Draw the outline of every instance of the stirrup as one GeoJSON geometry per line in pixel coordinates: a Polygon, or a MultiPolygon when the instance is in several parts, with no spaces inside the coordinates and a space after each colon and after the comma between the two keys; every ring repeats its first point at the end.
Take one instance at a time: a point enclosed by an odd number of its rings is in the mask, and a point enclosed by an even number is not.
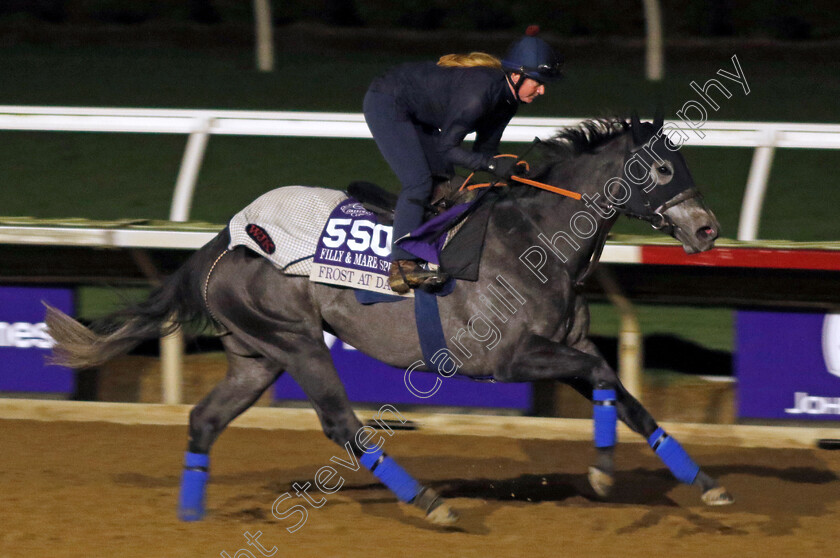
{"type": "Polygon", "coordinates": [[[396,261],[391,262],[391,267],[389,271],[388,283],[391,290],[398,294],[407,294],[411,289],[403,272],[399,265],[396,261]],[[399,273],[395,275],[394,271],[395,267],[399,273]]]}
{"type": "Polygon", "coordinates": [[[441,287],[449,279],[448,275],[442,272],[429,270],[423,268],[416,262],[412,260],[396,260],[391,263],[391,267],[389,275],[389,286],[396,294],[406,294],[413,288],[419,288],[424,290],[433,291],[441,287]],[[414,269],[406,270],[405,267],[411,267],[414,269]]]}

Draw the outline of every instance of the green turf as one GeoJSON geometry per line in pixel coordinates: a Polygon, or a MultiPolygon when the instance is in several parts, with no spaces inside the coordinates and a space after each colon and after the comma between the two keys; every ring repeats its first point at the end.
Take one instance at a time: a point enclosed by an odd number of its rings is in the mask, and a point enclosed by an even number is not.
{"type": "MultiPolygon", "coordinates": [[[[359,111],[364,90],[371,77],[395,62],[420,58],[418,54],[355,52],[278,54],[278,72],[266,75],[252,70],[252,51],[241,48],[204,50],[128,47],[58,49],[54,47],[21,45],[7,48],[0,60],[0,73],[13,78],[0,80],[0,104],[64,105],[293,110],[359,111]],[[306,67],[305,79],[295,68],[306,67]]],[[[18,132],[0,132],[0,162],[4,186],[0,191],[0,213],[44,217],[80,216],[94,218],[144,217],[166,218],[186,138],[178,135],[18,132]]],[[[351,180],[363,178],[395,187],[393,177],[371,142],[363,140],[323,140],[294,138],[212,137],[200,176],[192,218],[219,222],[270,187],[300,183],[342,187],[351,180]]],[[[641,79],[641,53],[596,51],[578,46],[567,49],[568,77],[537,102],[520,110],[523,116],[580,116],[621,113],[637,107],[646,115],[660,102],[671,117],[682,103],[698,96],[688,85],[691,80],[705,83],[719,69],[731,69],[730,51],[719,48],[704,56],[694,50],[669,58],[667,80],[653,85],[641,79]]],[[[828,70],[826,57],[809,57],[809,65],[793,65],[793,54],[769,58],[761,50],[743,50],[738,57],[751,89],[749,96],[729,82],[733,98],[720,100],[720,111],[709,116],[718,119],[735,119],[840,121],[840,106],[834,100],[840,92],[840,76],[828,70]]],[[[778,150],[773,169],[761,236],[802,240],[832,240],[840,235],[832,210],[840,199],[840,192],[831,186],[840,155],[836,152],[778,150]]],[[[734,237],[752,149],[684,148],[693,174],[722,222],[725,235],[734,237]]],[[[647,232],[645,225],[621,222],[616,232],[647,232]]]]}
{"type": "Polygon", "coordinates": [[[76,291],[76,316],[85,320],[89,320],[106,315],[119,309],[125,305],[141,301],[146,297],[150,289],[139,287],[101,287],[81,286],[76,291]]]}
{"type": "MultiPolygon", "coordinates": [[[[724,308],[703,308],[669,305],[634,305],[641,330],[645,335],[671,335],[699,341],[704,346],[710,349],[725,351],[731,351],[733,347],[732,327],[733,323],[732,310],[724,308]]],[[[590,331],[594,335],[617,337],[619,330],[619,314],[613,305],[605,303],[592,303],[590,307],[591,325],[590,331]]]]}
{"type": "Polygon", "coordinates": [[[413,57],[359,53],[334,53],[327,57],[319,54],[277,55],[277,68],[273,74],[254,71],[253,53],[250,49],[238,47],[197,50],[171,47],[79,47],[70,49],[47,46],[19,45],[5,48],[0,59],[0,74],[15,78],[0,80],[0,104],[240,109],[340,111],[359,112],[367,85],[389,63],[412,59],[413,57]]]}
{"type": "MultiPolygon", "coordinates": [[[[4,46],[0,69],[0,104],[208,108],[279,110],[360,111],[363,94],[372,77],[399,62],[431,58],[446,53],[447,45],[425,47],[424,52],[383,52],[366,49],[323,52],[277,52],[277,70],[270,74],[254,71],[253,51],[240,47],[205,49],[124,46],[65,48],[41,45],[4,46]]],[[[835,52],[797,49],[768,49],[718,46],[714,48],[673,49],[667,52],[666,78],[657,84],[645,81],[641,50],[588,45],[565,46],[566,78],[550,88],[546,96],[520,114],[539,116],[585,116],[619,113],[637,109],[643,114],[651,114],[655,105],[660,103],[671,118],[686,101],[699,98],[689,85],[692,80],[702,84],[715,77],[728,87],[733,96],[727,100],[715,94],[721,108],[709,117],[718,120],[746,120],[840,122],[840,106],[834,101],[840,93],[840,76],[835,70],[835,52]],[[751,91],[748,95],[735,83],[715,75],[719,69],[733,71],[731,56],[737,55],[751,91]]]]}

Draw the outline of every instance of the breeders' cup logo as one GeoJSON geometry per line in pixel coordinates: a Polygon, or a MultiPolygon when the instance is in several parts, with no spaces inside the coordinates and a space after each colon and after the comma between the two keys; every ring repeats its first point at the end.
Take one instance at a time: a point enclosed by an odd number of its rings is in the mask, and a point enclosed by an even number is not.
{"type": "Polygon", "coordinates": [[[824,320],[822,338],[822,344],[823,354],[828,371],[834,375],[840,377],[840,314],[827,314],[824,320]]]}
{"type": "Polygon", "coordinates": [[[356,202],[356,203],[349,204],[341,207],[340,210],[345,214],[349,215],[353,217],[359,217],[372,215],[372,213],[365,209],[361,203],[356,202]]]}

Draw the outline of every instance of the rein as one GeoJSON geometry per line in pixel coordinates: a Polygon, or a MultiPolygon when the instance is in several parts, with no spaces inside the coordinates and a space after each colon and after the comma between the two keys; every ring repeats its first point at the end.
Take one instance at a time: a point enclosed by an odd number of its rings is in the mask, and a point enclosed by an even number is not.
{"type": "Polygon", "coordinates": [[[544,183],[529,179],[517,176],[512,176],[511,179],[518,182],[539,188],[551,192],[577,200],[581,200],[581,194],[576,192],[553,186],[544,183]]]}
{"type": "MultiPolygon", "coordinates": [[[[687,189],[654,208],[646,191],[642,188],[639,192],[645,207],[648,213],[637,213],[623,206],[609,203],[598,203],[606,211],[612,210],[626,216],[648,222],[654,229],[669,232],[674,230],[676,226],[666,214],[669,209],[693,198],[702,197],[701,193],[695,188],[687,189]]],[[[576,287],[580,287],[593,271],[604,249],[608,234],[608,228],[602,228],[597,237],[593,253],[589,261],[575,282],[576,287]]],[[[582,199],[582,194],[531,179],[513,175],[511,180],[579,201],[582,199]]],[[[475,173],[471,173],[464,181],[459,190],[471,190],[509,185],[500,180],[485,183],[469,184],[475,173]]],[[[526,152],[519,156],[512,154],[502,154],[497,157],[517,157],[516,165],[523,165],[527,172],[529,165],[523,158],[536,144],[540,143],[539,138],[535,138],[532,144],[526,152]]],[[[537,226],[526,213],[522,212],[532,225],[537,226]]]]}
{"type": "MultiPolygon", "coordinates": [[[[514,175],[510,178],[515,181],[567,197],[577,200],[581,200],[581,194],[572,191],[557,187],[537,181],[514,175]]],[[[470,179],[473,175],[471,174],[460,188],[463,189],[465,185],[468,190],[470,190],[493,186],[504,186],[504,183],[484,183],[474,184],[467,186],[470,179]]]]}
{"type": "MultiPolygon", "coordinates": [[[[561,188],[530,179],[514,175],[510,178],[515,181],[577,200],[581,200],[581,194],[561,188]]],[[[516,158],[516,165],[523,165],[526,171],[529,170],[528,162],[523,159],[533,148],[542,141],[536,136],[531,144],[523,154],[518,156],[514,154],[501,154],[496,157],[512,157],[516,158]]],[[[506,183],[498,181],[468,185],[474,173],[471,173],[465,180],[458,191],[465,189],[470,190],[487,187],[502,186],[506,185],[506,183]]]]}
{"type": "MultiPolygon", "coordinates": [[[[654,209],[650,203],[650,199],[645,189],[639,190],[645,207],[650,213],[637,213],[628,209],[623,205],[617,205],[609,203],[599,203],[601,207],[607,211],[613,210],[626,216],[647,222],[656,230],[669,230],[675,226],[665,213],[671,208],[690,199],[703,196],[696,188],[689,188],[663,203],[654,209]]],[[[544,183],[531,179],[513,175],[511,180],[579,201],[582,199],[582,195],[576,192],[544,183]]],[[[482,188],[509,186],[504,182],[499,180],[492,182],[469,184],[475,173],[471,173],[460,186],[459,191],[466,189],[471,191],[482,188]]],[[[522,158],[525,154],[517,158],[517,165],[523,165],[527,171],[529,167],[527,162],[522,158]]],[[[501,154],[500,157],[518,157],[512,154],[501,154]]],[[[540,140],[536,138],[532,146],[537,144],[540,140]]]]}

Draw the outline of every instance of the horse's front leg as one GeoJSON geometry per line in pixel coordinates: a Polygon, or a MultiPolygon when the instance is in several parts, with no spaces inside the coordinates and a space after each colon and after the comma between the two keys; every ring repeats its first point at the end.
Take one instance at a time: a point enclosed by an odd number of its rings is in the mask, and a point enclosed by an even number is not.
{"type": "MultiPolygon", "coordinates": [[[[616,378],[616,401],[617,415],[630,429],[644,437],[649,445],[679,481],[699,487],[702,493],[701,500],[708,505],[726,505],[734,503],[734,497],[712,477],[703,471],[691,458],[675,438],[668,435],[659,425],[643,405],[624,388],[620,381],[616,378]]],[[[599,351],[589,339],[583,339],[574,346],[587,354],[600,357],[599,351]]],[[[571,382],[571,385],[585,397],[592,399],[592,388],[584,383],[571,382]]]]}
{"type": "Polygon", "coordinates": [[[508,366],[496,374],[497,379],[507,382],[532,382],[542,380],[555,380],[574,385],[588,398],[593,401],[594,442],[597,453],[596,460],[589,472],[589,481],[598,496],[606,497],[612,489],[614,466],[614,449],[616,441],[617,405],[617,393],[622,389],[615,373],[598,353],[591,354],[542,337],[534,336],[525,341],[516,351],[508,366]]]}
{"type": "Polygon", "coordinates": [[[616,375],[589,340],[584,339],[571,347],[540,338],[530,339],[511,361],[510,368],[502,379],[506,381],[529,381],[553,379],[567,383],[593,402],[594,435],[597,457],[589,472],[589,481],[596,493],[603,497],[608,495],[613,485],[613,457],[615,442],[616,419],[620,418],[632,430],[644,436],[653,449],[679,481],[697,486],[702,491],[702,501],[708,505],[725,505],[734,502],[732,496],[711,477],[702,471],[675,439],[667,435],[650,414],[623,386],[616,375]]]}

